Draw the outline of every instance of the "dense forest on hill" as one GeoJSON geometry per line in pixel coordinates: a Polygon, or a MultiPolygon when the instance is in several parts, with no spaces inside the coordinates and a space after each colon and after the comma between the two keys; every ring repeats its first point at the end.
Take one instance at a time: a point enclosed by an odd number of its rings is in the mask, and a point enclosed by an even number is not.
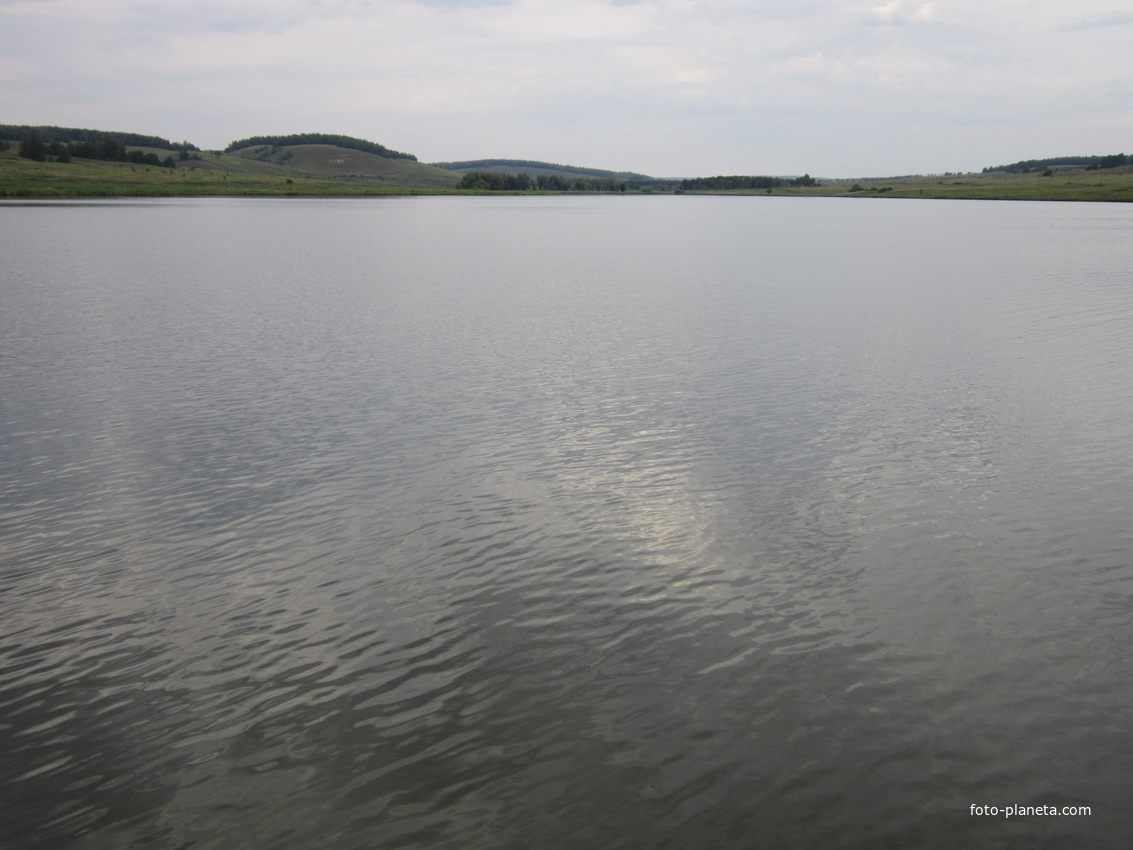
{"type": "Polygon", "coordinates": [[[1127,158],[1124,153],[1105,156],[1069,156],[1026,160],[1010,164],[983,168],[981,173],[1004,172],[1016,174],[1025,174],[1034,171],[1039,171],[1059,166],[1085,166],[1088,170],[1118,167],[1127,163],[1127,158]]]}
{"type": "Polygon", "coordinates": [[[297,145],[331,145],[347,149],[357,150],[377,155],[389,159],[404,159],[416,161],[415,155],[392,150],[373,142],[348,136],[317,133],[306,133],[278,136],[256,136],[232,142],[224,150],[228,152],[259,146],[281,147],[297,145]]]}
{"type": "Polygon", "coordinates": [[[0,139],[19,141],[30,138],[37,138],[46,143],[56,142],[62,144],[77,142],[99,145],[108,139],[113,139],[125,146],[145,147],[176,151],[200,151],[198,147],[186,141],[175,143],[161,137],[130,133],[50,126],[16,125],[0,125],[0,139]]]}

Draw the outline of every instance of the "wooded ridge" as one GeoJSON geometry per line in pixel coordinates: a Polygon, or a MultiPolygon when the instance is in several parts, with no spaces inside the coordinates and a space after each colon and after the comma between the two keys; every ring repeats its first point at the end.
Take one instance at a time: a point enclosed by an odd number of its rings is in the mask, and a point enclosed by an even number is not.
{"type": "Polygon", "coordinates": [[[257,146],[281,147],[312,144],[331,145],[346,149],[358,150],[387,158],[417,161],[417,157],[412,154],[395,151],[371,141],[343,135],[316,133],[304,133],[279,136],[255,136],[230,143],[224,150],[229,152],[257,146]]]}

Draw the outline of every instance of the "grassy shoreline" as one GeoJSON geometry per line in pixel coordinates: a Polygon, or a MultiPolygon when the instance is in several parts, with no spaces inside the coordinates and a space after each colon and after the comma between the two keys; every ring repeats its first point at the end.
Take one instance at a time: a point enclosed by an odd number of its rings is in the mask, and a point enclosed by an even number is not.
{"type": "MultiPolygon", "coordinates": [[[[499,194],[440,185],[415,186],[410,175],[331,177],[288,175],[280,173],[257,173],[246,169],[249,165],[232,155],[199,162],[182,162],[174,169],[134,164],[77,159],[70,163],[46,162],[40,163],[18,158],[14,150],[0,152],[0,200],[177,197],[373,197],[378,196],[499,194]]],[[[688,195],[759,195],[806,197],[897,198],[1133,202],[1133,165],[1113,169],[1086,171],[1080,168],[1059,169],[1050,176],[1002,173],[907,177],[823,183],[819,186],[756,190],[687,191],[688,195]]],[[[654,188],[651,194],[672,194],[654,188]]]]}

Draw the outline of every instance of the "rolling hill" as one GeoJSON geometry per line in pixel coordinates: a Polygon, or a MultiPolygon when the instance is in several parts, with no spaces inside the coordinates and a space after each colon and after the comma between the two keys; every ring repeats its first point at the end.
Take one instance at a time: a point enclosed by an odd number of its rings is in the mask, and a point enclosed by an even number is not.
{"type": "Polygon", "coordinates": [[[484,159],[469,161],[432,163],[438,167],[462,174],[474,171],[514,175],[525,173],[533,177],[544,175],[556,175],[566,178],[579,177],[612,179],[637,183],[654,181],[653,177],[633,172],[619,172],[536,161],[505,159],[484,159]]]}
{"type": "Polygon", "coordinates": [[[416,157],[358,138],[320,134],[280,137],[264,136],[232,143],[226,151],[203,151],[188,142],[172,143],[159,137],[72,128],[0,125],[1,150],[0,193],[10,196],[153,194],[346,194],[406,190],[443,190],[455,187],[460,174],[416,161],[416,157]],[[30,137],[41,139],[38,162],[15,154],[22,141],[30,137]]]}
{"type": "Polygon", "coordinates": [[[459,174],[406,158],[389,158],[365,151],[325,144],[301,144],[281,146],[266,145],[246,148],[222,154],[205,154],[197,165],[201,167],[226,169],[243,173],[272,175],[295,178],[349,180],[377,183],[381,185],[428,188],[453,188],[459,180],[459,174]]]}

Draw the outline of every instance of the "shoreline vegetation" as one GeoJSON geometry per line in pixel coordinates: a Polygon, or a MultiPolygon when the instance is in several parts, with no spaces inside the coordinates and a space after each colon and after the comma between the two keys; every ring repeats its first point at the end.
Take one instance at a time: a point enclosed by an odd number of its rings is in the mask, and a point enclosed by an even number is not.
{"type": "Polygon", "coordinates": [[[224,151],[203,151],[188,142],[170,142],[160,137],[70,128],[0,125],[0,200],[174,197],[361,197],[434,194],[463,195],[597,193],[1025,200],[1133,202],[1133,158],[1120,154],[1028,160],[971,173],[847,179],[737,175],[674,180],[653,178],[632,172],[615,172],[523,160],[485,160],[430,164],[373,142],[337,135],[309,133],[286,136],[258,136],[231,143],[224,151]]]}

